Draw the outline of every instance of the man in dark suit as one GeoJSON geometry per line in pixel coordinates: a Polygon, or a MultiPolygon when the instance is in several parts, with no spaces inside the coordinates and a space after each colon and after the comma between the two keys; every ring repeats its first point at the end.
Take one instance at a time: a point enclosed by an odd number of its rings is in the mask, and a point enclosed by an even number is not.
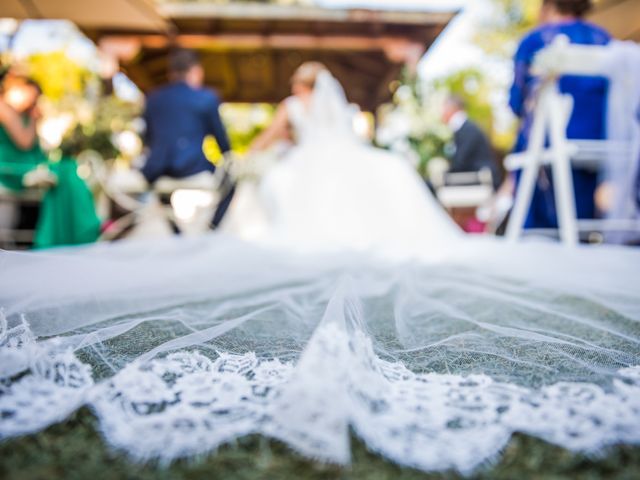
{"type": "MultiPolygon", "coordinates": [[[[146,127],[145,143],[150,152],[145,164],[141,171],[150,184],[162,176],[177,178],[183,178],[207,171],[213,172],[216,168],[205,156],[202,148],[204,137],[210,134],[214,136],[221,151],[225,153],[231,150],[227,134],[219,114],[220,100],[214,92],[203,87],[204,79],[204,71],[195,52],[187,50],[178,50],[169,57],[169,84],[154,91],[147,98],[144,116],[146,127]]],[[[231,200],[234,189],[230,189],[220,203],[212,222],[212,228],[218,225],[231,200]]]]}
{"type": "Polygon", "coordinates": [[[455,152],[451,159],[450,173],[473,172],[478,172],[486,168],[491,172],[494,189],[500,185],[500,174],[491,144],[487,136],[475,123],[468,119],[462,99],[451,95],[446,101],[443,109],[442,120],[450,127],[454,134],[454,140],[455,152]]]}

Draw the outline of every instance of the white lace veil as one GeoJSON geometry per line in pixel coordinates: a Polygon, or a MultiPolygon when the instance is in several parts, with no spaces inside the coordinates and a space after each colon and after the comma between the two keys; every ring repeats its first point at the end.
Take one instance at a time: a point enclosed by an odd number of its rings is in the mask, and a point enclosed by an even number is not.
{"type": "Polygon", "coordinates": [[[318,137],[324,138],[328,135],[339,135],[341,139],[348,138],[357,139],[353,128],[354,109],[348,101],[343,88],[337,79],[327,70],[323,70],[318,75],[316,79],[306,128],[318,137]]]}
{"type": "Polygon", "coordinates": [[[281,439],[305,455],[337,463],[349,462],[349,428],[353,428],[370,448],[399,463],[428,470],[452,468],[468,471],[500,451],[513,431],[524,431],[574,450],[593,451],[617,442],[640,442],[640,351],[639,257],[637,252],[613,248],[568,250],[554,244],[508,245],[495,241],[472,241],[455,247],[455,261],[442,264],[390,264],[359,254],[296,257],[288,252],[268,251],[217,234],[206,238],[174,240],[149,244],[135,243],[34,254],[0,252],[0,300],[7,320],[0,320],[0,438],[31,432],[60,420],[85,403],[97,413],[105,440],[136,458],[160,457],[167,460],[208,451],[243,434],[258,433],[281,439]]]}

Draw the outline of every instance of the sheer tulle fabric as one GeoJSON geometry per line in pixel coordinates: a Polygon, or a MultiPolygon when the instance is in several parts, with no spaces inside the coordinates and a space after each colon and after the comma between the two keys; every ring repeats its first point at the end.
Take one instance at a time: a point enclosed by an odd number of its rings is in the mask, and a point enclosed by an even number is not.
{"type": "Polygon", "coordinates": [[[442,263],[391,263],[362,254],[296,256],[287,251],[265,250],[214,234],[204,239],[107,246],[85,250],[33,255],[1,253],[0,303],[5,305],[6,324],[0,327],[0,412],[0,436],[7,437],[37,431],[86,404],[97,414],[106,441],[139,459],[160,458],[165,461],[209,451],[240,436],[255,432],[282,440],[306,456],[336,463],[349,462],[349,428],[353,429],[370,448],[399,463],[427,470],[454,468],[466,472],[499,453],[515,430],[525,432],[573,450],[596,452],[616,442],[640,442],[640,310],[636,285],[639,260],[637,252],[604,248],[568,250],[552,244],[509,246],[498,242],[468,241],[442,263]]]}

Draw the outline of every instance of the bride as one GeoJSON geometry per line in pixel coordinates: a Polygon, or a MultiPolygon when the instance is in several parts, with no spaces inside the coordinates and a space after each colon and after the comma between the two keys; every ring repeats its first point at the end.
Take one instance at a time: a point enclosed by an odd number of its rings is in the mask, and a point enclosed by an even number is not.
{"type": "Polygon", "coordinates": [[[396,156],[365,146],[353,135],[348,104],[337,81],[319,64],[300,68],[294,80],[294,95],[281,105],[274,123],[254,146],[262,150],[292,126],[298,143],[263,179],[255,195],[248,183],[241,188],[221,234],[150,242],[129,242],[33,253],[0,252],[0,439],[37,432],[87,405],[97,417],[104,440],[135,459],[168,461],[207,453],[243,435],[258,434],[281,440],[308,458],[348,465],[352,432],[362,439],[368,448],[402,465],[428,470],[456,469],[466,473],[503,451],[513,432],[523,432],[574,451],[597,453],[617,443],[640,444],[640,252],[617,247],[566,247],[550,243],[509,244],[493,238],[468,239],[448,220],[408,165],[396,156]],[[239,240],[234,232],[253,241],[239,240]]]}
{"type": "Polygon", "coordinates": [[[256,193],[252,185],[242,185],[222,229],[247,239],[264,241],[304,250],[335,250],[348,249],[373,251],[393,256],[434,258],[444,255],[445,247],[458,239],[461,233],[436,202],[420,178],[407,161],[391,153],[365,145],[356,135],[353,128],[353,112],[339,83],[320,62],[308,62],[299,67],[292,78],[292,95],[279,106],[273,123],[252,145],[254,153],[268,148],[292,131],[296,144],[279,163],[267,173],[256,193]]]}

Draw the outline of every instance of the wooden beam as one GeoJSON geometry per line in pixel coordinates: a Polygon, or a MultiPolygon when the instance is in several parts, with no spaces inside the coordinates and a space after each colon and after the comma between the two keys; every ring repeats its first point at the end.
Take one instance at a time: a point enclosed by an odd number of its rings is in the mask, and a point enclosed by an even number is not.
{"type": "Polygon", "coordinates": [[[168,48],[173,44],[192,49],[203,49],[215,51],[246,50],[316,50],[383,51],[395,56],[401,55],[403,50],[414,50],[418,47],[423,49],[427,47],[402,37],[390,36],[385,36],[373,38],[365,36],[331,35],[318,36],[314,35],[293,35],[221,34],[212,35],[200,34],[188,34],[178,35],[172,40],[163,35],[152,34],[131,36],[125,35],[114,35],[103,37],[101,41],[107,43],[118,43],[129,44],[137,42],[144,48],[153,49],[161,49],[168,48]]]}
{"type": "Polygon", "coordinates": [[[624,39],[638,39],[638,20],[640,17],[640,3],[636,0],[602,1],[593,12],[589,15],[589,19],[595,23],[606,28],[609,32],[617,38],[624,39]]]}
{"type": "Polygon", "coordinates": [[[94,30],[105,29],[113,29],[123,31],[141,30],[148,32],[167,32],[171,27],[171,23],[158,13],[156,6],[152,0],[19,0],[1,0],[0,5],[0,18],[5,17],[20,19],[63,19],[71,21],[80,27],[94,30]]]}
{"type": "Polygon", "coordinates": [[[423,26],[437,24],[446,25],[458,12],[457,10],[441,11],[393,11],[362,9],[335,9],[315,7],[275,5],[252,3],[240,3],[218,4],[199,2],[173,2],[158,4],[158,10],[164,17],[176,20],[192,18],[213,18],[238,20],[242,19],[260,21],[268,20],[285,21],[310,21],[366,23],[391,23],[423,26]]]}

